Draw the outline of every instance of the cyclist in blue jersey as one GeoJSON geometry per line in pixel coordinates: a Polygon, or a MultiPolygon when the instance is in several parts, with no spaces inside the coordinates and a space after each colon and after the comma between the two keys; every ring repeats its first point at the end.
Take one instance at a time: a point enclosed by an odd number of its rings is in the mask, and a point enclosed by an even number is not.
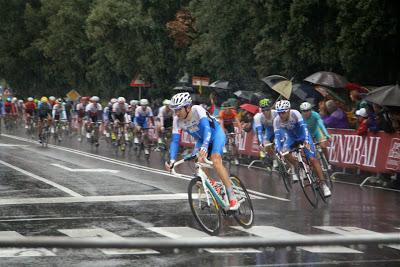
{"type": "Polygon", "coordinates": [[[47,120],[47,123],[50,127],[51,123],[51,121],[52,115],[51,117],[52,111],[52,107],[49,102],[48,98],[45,96],[43,96],[40,100],[40,101],[38,105],[38,131],[39,143],[42,143],[42,139],[41,132],[42,134],[42,129],[44,126],[45,120],[47,120]]]}
{"type": "Polygon", "coordinates": [[[230,201],[230,210],[237,210],[240,205],[239,201],[236,197],[227,171],[222,162],[222,154],[226,139],[225,133],[215,118],[211,117],[207,111],[201,105],[192,105],[192,100],[189,92],[175,94],[171,100],[171,109],[173,109],[175,113],[173,124],[173,130],[172,139],[170,147],[170,161],[166,163],[166,167],[169,171],[172,168],[175,161],[179,146],[180,134],[180,130],[183,130],[195,138],[196,142],[192,155],[197,155],[200,162],[204,162],[205,158],[210,155],[213,166],[221,180],[224,184],[226,188],[228,197],[230,201]]]}
{"type": "MultiPolygon", "coordinates": [[[[302,117],[299,111],[292,109],[288,100],[281,100],[276,103],[276,110],[279,116],[275,117],[273,124],[275,136],[275,145],[277,152],[281,153],[292,150],[297,144],[302,143],[305,147],[304,151],[305,155],[310,162],[319,179],[322,183],[322,187],[325,197],[331,196],[331,192],[325,182],[324,177],[320,163],[315,156],[315,147],[310,134],[309,133],[307,126],[302,117]]],[[[291,165],[292,175],[295,182],[298,178],[295,170],[298,166],[298,163],[289,152],[285,157],[291,165]]],[[[302,175],[301,171],[299,175],[302,175]]]]}
{"type": "Polygon", "coordinates": [[[330,136],[326,128],[320,115],[316,112],[312,110],[312,105],[308,102],[304,102],[300,105],[300,109],[302,113],[302,115],[307,125],[311,135],[315,141],[316,142],[318,142],[327,160],[329,158],[328,151],[327,149],[329,145],[330,141],[330,136]]]}

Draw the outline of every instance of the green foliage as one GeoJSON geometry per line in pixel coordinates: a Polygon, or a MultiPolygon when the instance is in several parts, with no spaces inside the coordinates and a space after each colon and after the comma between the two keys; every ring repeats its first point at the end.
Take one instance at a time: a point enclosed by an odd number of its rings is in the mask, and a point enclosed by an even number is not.
{"type": "Polygon", "coordinates": [[[400,79],[399,53],[400,41],[398,30],[400,12],[396,1],[364,0],[239,0],[235,1],[221,0],[99,0],[0,0],[0,78],[5,79],[20,95],[64,94],[71,89],[76,89],[82,94],[98,94],[106,98],[120,94],[137,97],[137,90],[128,87],[132,78],[139,74],[152,83],[152,88],[146,91],[148,97],[169,96],[177,80],[186,72],[190,75],[207,75],[213,80],[224,79],[237,82],[242,89],[256,89],[260,87],[259,78],[272,74],[280,74],[300,80],[318,70],[328,70],[344,74],[349,80],[376,85],[394,83],[400,79]],[[179,37],[186,33],[185,45],[178,47],[166,24],[175,20],[179,37]],[[181,10],[190,11],[190,24],[175,15],[181,10]],[[189,32],[179,32],[179,25],[184,25],[189,32]]]}

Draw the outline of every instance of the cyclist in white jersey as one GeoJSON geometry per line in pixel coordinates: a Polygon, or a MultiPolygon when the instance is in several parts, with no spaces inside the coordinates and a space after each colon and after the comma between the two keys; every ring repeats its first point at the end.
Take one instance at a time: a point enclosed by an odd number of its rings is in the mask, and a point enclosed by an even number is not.
{"type": "Polygon", "coordinates": [[[158,122],[157,128],[158,138],[158,144],[162,143],[161,137],[165,130],[172,127],[172,124],[174,112],[173,111],[169,106],[171,102],[168,98],[163,101],[163,106],[159,108],[158,115],[157,114],[158,122]]]}
{"type": "MultiPolygon", "coordinates": [[[[326,184],[320,163],[316,157],[315,148],[310,134],[300,112],[291,108],[289,100],[281,100],[276,103],[276,110],[279,116],[275,117],[273,124],[275,136],[275,147],[278,153],[282,153],[286,151],[289,151],[294,148],[297,144],[302,143],[305,145],[304,153],[309,160],[319,179],[322,183],[322,187],[325,197],[331,196],[330,190],[326,184]]],[[[289,152],[285,157],[291,165],[292,173],[294,182],[298,179],[295,169],[298,165],[298,163],[289,152]]]]}
{"type": "Polygon", "coordinates": [[[227,171],[222,162],[222,158],[223,148],[225,144],[226,138],[225,134],[218,122],[215,118],[211,117],[205,109],[199,105],[192,105],[192,100],[190,94],[186,92],[174,95],[171,100],[171,107],[175,112],[176,115],[173,121],[173,132],[170,148],[170,161],[166,163],[166,167],[169,171],[172,168],[175,161],[179,146],[180,134],[180,130],[184,130],[189,134],[196,139],[196,142],[194,150],[192,154],[197,155],[200,162],[204,162],[204,158],[210,155],[213,166],[221,180],[224,184],[226,188],[228,197],[230,201],[230,210],[237,210],[240,205],[240,200],[237,199],[235,194],[227,171]]]}

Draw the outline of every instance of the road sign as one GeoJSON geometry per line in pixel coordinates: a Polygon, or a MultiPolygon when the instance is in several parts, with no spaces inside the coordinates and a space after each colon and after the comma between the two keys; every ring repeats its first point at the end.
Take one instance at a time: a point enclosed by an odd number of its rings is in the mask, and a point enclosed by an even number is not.
{"type": "Polygon", "coordinates": [[[73,101],[77,101],[80,96],[80,95],[76,90],[72,90],[70,91],[66,94],[68,98],[72,100],[73,101]]]}
{"type": "Polygon", "coordinates": [[[193,76],[192,79],[192,85],[199,86],[207,86],[209,85],[209,81],[210,81],[209,77],[195,76],[193,76]]]}

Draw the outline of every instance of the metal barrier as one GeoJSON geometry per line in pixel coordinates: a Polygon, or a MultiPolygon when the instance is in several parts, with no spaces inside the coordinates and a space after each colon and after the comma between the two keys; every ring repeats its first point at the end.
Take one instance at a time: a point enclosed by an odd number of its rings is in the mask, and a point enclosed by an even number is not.
{"type": "Polygon", "coordinates": [[[85,238],[51,237],[42,237],[0,238],[0,247],[49,248],[125,248],[143,248],[164,249],[187,248],[197,249],[198,248],[240,248],[251,247],[255,248],[266,247],[286,247],[309,246],[355,245],[360,244],[400,244],[400,233],[387,233],[385,234],[349,235],[344,236],[336,235],[319,235],[305,236],[286,238],[237,237],[209,238],[184,238],[180,239],[160,238],[130,238],[118,239],[96,238],[85,238]]]}

